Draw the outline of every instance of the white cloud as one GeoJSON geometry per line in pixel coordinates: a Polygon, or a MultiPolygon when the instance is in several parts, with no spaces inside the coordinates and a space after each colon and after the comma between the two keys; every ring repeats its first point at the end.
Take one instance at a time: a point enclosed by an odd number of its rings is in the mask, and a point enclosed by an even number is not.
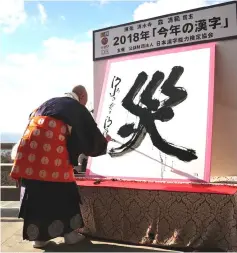
{"type": "Polygon", "coordinates": [[[65,21],[66,20],[65,16],[61,15],[60,18],[61,20],[65,21]]]}
{"type": "Polygon", "coordinates": [[[103,5],[109,2],[109,0],[101,0],[99,1],[101,6],[102,5],[103,5]]]}
{"type": "Polygon", "coordinates": [[[73,86],[78,84],[82,84],[86,86],[89,94],[89,104],[92,104],[93,98],[93,72],[92,49],[92,43],[78,43],[72,40],[62,39],[53,37],[43,42],[42,51],[38,53],[24,54],[12,54],[7,56],[4,60],[0,60],[0,79],[1,87],[0,100],[1,116],[2,118],[0,127],[2,131],[22,132],[26,126],[29,113],[46,100],[52,97],[61,95],[65,92],[70,91],[73,86]],[[2,109],[7,107],[7,110],[2,109]]]}
{"type": "Polygon", "coordinates": [[[42,4],[38,3],[37,6],[39,13],[39,17],[41,24],[45,24],[45,23],[47,20],[47,14],[45,8],[42,4]]]}
{"type": "Polygon", "coordinates": [[[18,54],[13,54],[7,55],[6,60],[7,62],[11,64],[20,66],[25,65],[30,65],[35,64],[38,60],[37,55],[36,55],[32,53],[33,54],[24,54],[26,55],[18,54]]]}
{"type": "Polygon", "coordinates": [[[133,18],[135,21],[149,18],[164,15],[166,14],[178,12],[190,9],[198,8],[204,6],[212,4],[217,4],[221,2],[227,2],[224,0],[209,1],[207,0],[158,0],[155,2],[146,2],[140,5],[135,9],[134,13],[133,18]]]}
{"type": "Polygon", "coordinates": [[[25,23],[27,18],[27,15],[24,9],[24,0],[4,0],[6,1],[1,0],[0,3],[0,30],[1,30],[6,33],[11,33],[15,31],[17,27],[25,23]]]}

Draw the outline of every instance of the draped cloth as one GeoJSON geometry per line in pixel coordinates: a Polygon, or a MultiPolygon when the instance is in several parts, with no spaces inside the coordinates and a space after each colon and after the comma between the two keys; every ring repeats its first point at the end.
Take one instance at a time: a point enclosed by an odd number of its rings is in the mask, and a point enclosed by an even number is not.
{"type": "Polygon", "coordinates": [[[24,179],[22,180],[21,195],[21,203],[19,215],[18,217],[24,219],[23,230],[23,239],[31,241],[47,241],[57,237],[61,237],[68,233],[83,227],[84,223],[81,213],[80,205],[81,201],[77,186],[75,182],[69,182],[65,183],[59,182],[52,182],[24,179]]]}
{"type": "Polygon", "coordinates": [[[38,116],[32,118],[23,136],[19,145],[14,163],[13,169],[11,173],[11,177],[18,180],[21,178],[38,180],[56,182],[71,182],[75,181],[72,164],[70,166],[68,150],[67,152],[66,140],[68,133],[67,126],[62,121],[54,119],[55,118],[44,116],[38,116]]]}

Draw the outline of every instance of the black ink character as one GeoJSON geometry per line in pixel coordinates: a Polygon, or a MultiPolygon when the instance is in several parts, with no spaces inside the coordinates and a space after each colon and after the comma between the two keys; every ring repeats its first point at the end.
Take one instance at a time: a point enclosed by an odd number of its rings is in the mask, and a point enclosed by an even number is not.
{"type": "Polygon", "coordinates": [[[104,125],[105,133],[108,133],[108,128],[112,125],[112,121],[110,117],[111,116],[107,116],[105,120],[104,125]]]}
{"type": "MultiPolygon", "coordinates": [[[[164,37],[166,37],[168,33],[168,29],[164,28],[166,27],[161,27],[157,32],[159,35],[164,35],[164,37]]],[[[153,28],[153,38],[155,36],[156,32],[157,28],[153,28]]]]}
{"type": "Polygon", "coordinates": [[[204,19],[200,19],[202,20],[197,20],[195,24],[196,27],[195,32],[207,31],[207,21],[204,19]]]}
{"type": "Polygon", "coordinates": [[[191,33],[192,32],[194,27],[192,23],[188,23],[184,24],[182,29],[183,33],[191,33]]]}
{"type": "Polygon", "coordinates": [[[180,21],[180,17],[179,16],[175,16],[174,19],[175,22],[179,22],[180,21]]]}
{"type": "Polygon", "coordinates": [[[163,25],[163,20],[161,19],[158,20],[158,25],[163,25]]]}
{"type": "Polygon", "coordinates": [[[170,34],[175,34],[176,36],[181,32],[180,27],[180,25],[171,25],[170,30],[171,31],[170,34]]]}
{"type": "Polygon", "coordinates": [[[113,93],[110,93],[111,98],[112,97],[115,97],[115,94],[120,91],[119,90],[118,86],[120,83],[121,82],[121,78],[114,76],[113,80],[111,84],[111,88],[113,89],[113,93]]]}
{"type": "Polygon", "coordinates": [[[209,21],[209,26],[213,28],[214,29],[218,28],[217,27],[221,25],[221,18],[219,17],[212,17],[214,18],[210,18],[209,21]]]}
{"type": "Polygon", "coordinates": [[[143,31],[140,33],[141,39],[147,40],[150,36],[149,33],[149,31],[143,31]]]}
{"type": "Polygon", "coordinates": [[[154,74],[151,80],[141,95],[139,104],[134,104],[133,100],[146,82],[148,77],[145,72],[141,72],[137,77],[132,87],[122,101],[122,106],[131,113],[139,118],[138,126],[136,129],[134,123],[123,125],[118,131],[118,133],[123,139],[132,135],[129,141],[117,148],[112,148],[108,153],[113,157],[121,156],[139,147],[146,135],[148,133],[154,146],[162,152],[168,155],[176,157],[182,161],[187,162],[197,159],[196,153],[194,150],[179,146],[177,146],[163,139],[156,128],[155,121],[156,120],[163,122],[169,121],[175,116],[172,108],[183,102],[187,97],[187,93],[185,89],[181,87],[174,87],[183,73],[184,68],[179,66],[174,66],[168,78],[164,82],[162,86],[161,84],[164,79],[164,73],[157,71],[154,74]],[[152,98],[156,90],[161,85],[161,93],[169,97],[161,101],[152,98]],[[141,107],[141,102],[145,106],[141,107]]]}
{"type": "Polygon", "coordinates": [[[168,17],[168,23],[173,23],[173,17],[168,17]]]}
{"type": "Polygon", "coordinates": [[[112,102],[109,106],[109,112],[111,113],[113,108],[115,104],[112,102]]]}
{"type": "MultiPolygon", "coordinates": [[[[111,89],[113,90],[111,94],[110,92],[110,97],[111,95],[113,102],[116,98],[115,96],[116,94],[116,93],[120,92],[118,85],[120,84],[121,80],[121,78],[114,76],[111,84],[111,89]]],[[[108,132],[109,127],[112,125],[112,120],[109,115],[108,115],[105,120],[104,123],[104,130],[105,130],[104,134],[107,134],[108,132]]],[[[109,107],[109,114],[111,114],[113,106],[114,106],[114,103],[112,102],[109,107]]]]}

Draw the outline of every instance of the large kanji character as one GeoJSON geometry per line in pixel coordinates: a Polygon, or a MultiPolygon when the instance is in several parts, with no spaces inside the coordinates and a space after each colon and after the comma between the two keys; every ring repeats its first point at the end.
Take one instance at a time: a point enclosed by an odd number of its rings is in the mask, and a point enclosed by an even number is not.
{"type": "Polygon", "coordinates": [[[188,162],[197,159],[196,153],[194,150],[175,145],[162,138],[156,127],[155,122],[157,120],[163,122],[171,120],[174,116],[174,113],[172,108],[183,102],[187,97],[187,93],[185,89],[180,87],[174,87],[183,73],[184,69],[180,66],[174,66],[168,78],[164,81],[163,85],[161,85],[164,79],[164,73],[159,71],[155,72],[151,80],[143,92],[142,92],[140,100],[138,104],[133,103],[135,98],[147,80],[148,76],[145,72],[139,73],[132,87],[122,101],[122,106],[132,114],[140,118],[137,129],[134,123],[124,125],[119,129],[118,133],[123,139],[132,135],[129,141],[117,148],[112,148],[108,153],[113,157],[120,156],[129,152],[140,146],[147,133],[148,133],[154,146],[159,150],[170,156],[174,156],[183,161],[188,162]],[[152,97],[159,86],[161,86],[161,92],[169,98],[160,101],[157,99],[152,99],[152,97]],[[142,103],[145,107],[141,107],[142,103]]]}

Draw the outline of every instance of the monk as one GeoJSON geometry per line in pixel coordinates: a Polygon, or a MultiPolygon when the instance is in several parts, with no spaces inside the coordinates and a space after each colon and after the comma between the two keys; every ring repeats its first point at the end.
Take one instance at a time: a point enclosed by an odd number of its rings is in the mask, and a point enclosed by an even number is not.
{"type": "Polygon", "coordinates": [[[10,176],[21,184],[21,204],[19,214],[19,218],[24,218],[23,235],[23,239],[33,241],[33,247],[38,248],[42,248],[46,246],[51,239],[58,237],[64,237],[66,244],[74,244],[80,242],[85,237],[75,231],[84,226],[79,203],[81,202],[73,171],[73,167],[78,165],[78,158],[80,154],[94,157],[106,154],[108,141],[112,139],[108,136],[104,137],[98,128],[92,116],[85,106],[87,102],[87,90],[80,85],[73,88],[72,92],[66,94],[62,97],[53,98],[45,102],[34,111],[30,116],[29,123],[19,144],[13,166],[10,176]]]}

